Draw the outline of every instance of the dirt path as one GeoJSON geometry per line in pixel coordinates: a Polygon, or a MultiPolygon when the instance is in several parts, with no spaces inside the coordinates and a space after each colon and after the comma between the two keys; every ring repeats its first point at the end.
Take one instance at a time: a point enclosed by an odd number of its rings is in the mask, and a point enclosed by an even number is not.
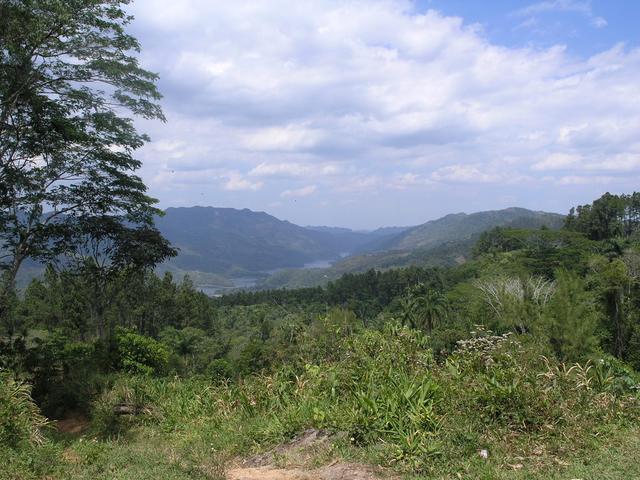
{"type": "Polygon", "coordinates": [[[84,415],[80,413],[69,413],[64,419],[56,421],[55,424],[58,431],[64,433],[77,435],[81,434],[88,429],[90,423],[88,418],[84,415]]]}
{"type": "Polygon", "coordinates": [[[279,446],[265,453],[248,458],[227,470],[227,480],[379,480],[383,478],[375,468],[361,464],[341,462],[337,461],[323,467],[311,468],[306,467],[314,457],[314,455],[329,447],[338,436],[314,429],[309,429],[290,442],[279,446]]]}
{"type": "Polygon", "coordinates": [[[378,480],[381,478],[374,473],[370,467],[358,464],[336,463],[336,464],[312,470],[306,470],[299,468],[285,469],[270,467],[238,468],[229,470],[226,477],[230,480],[378,480]]]}

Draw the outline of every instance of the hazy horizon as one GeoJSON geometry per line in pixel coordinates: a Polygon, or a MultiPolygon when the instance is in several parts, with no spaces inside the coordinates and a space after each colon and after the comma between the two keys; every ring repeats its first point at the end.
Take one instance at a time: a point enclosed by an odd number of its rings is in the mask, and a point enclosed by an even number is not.
{"type": "MultiPolygon", "coordinates": [[[[334,228],[343,228],[355,231],[372,231],[385,228],[407,228],[414,227],[432,221],[437,220],[449,215],[463,214],[470,215],[477,213],[485,212],[490,210],[454,211],[432,218],[427,218],[412,224],[382,224],[368,228],[358,228],[347,225],[321,224],[298,222],[280,216],[264,209],[250,209],[246,207],[233,207],[212,205],[194,204],[195,205],[167,206],[161,208],[164,211],[170,208],[228,208],[238,210],[248,209],[256,213],[264,213],[272,216],[278,219],[292,223],[305,228],[325,227],[334,228]]],[[[542,210],[533,208],[528,210],[565,215],[569,212],[558,212],[542,210]]],[[[492,210],[505,210],[513,208],[525,208],[514,205],[497,209],[489,209],[492,210]]]]}

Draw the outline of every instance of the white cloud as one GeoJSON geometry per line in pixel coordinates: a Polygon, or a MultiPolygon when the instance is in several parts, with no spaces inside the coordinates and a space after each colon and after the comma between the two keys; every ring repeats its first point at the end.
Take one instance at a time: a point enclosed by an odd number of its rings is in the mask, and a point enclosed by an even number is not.
{"type": "Polygon", "coordinates": [[[321,139],[323,135],[321,131],[317,130],[291,126],[284,127],[274,127],[261,129],[253,133],[248,134],[245,139],[245,143],[248,148],[252,150],[282,150],[295,151],[308,149],[316,145],[321,139]]]}
{"type": "Polygon", "coordinates": [[[382,182],[380,177],[373,175],[367,176],[358,176],[345,179],[336,186],[336,191],[344,193],[371,192],[374,192],[378,190],[382,182]]]}
{"type": "Polygon", "coordinates": [[[249,173],[249,175],[261,177],[302,177],[325,176],[338,175],[342,170],[340,166],[333,164],[305,164],[293,162],[285,163],[271,163],[263,162],[252,169],[249,173]]]}
{"type": "Polygon", "coordinates": [[[528,23],[532,25],[536,25],[535,15],[542,13],[553,12],[568,12],[577,13],[583,16],[589,20],[591,25],[595,28],[605,28],[609,23],[603,18],[594,14],[590,1],[576,0],[547,0],[536,3],[527,6],[513,13],[517,16],[521,16],[530,17],[523,23],[528,23]]]}
{"type": "MultiPolygon", "coordinates": [[[[138,0],[131,7],[137,16],[134,34],[142,41],[144,66],[160,73],[168,124],[141,123],[155,141],[141,151],[144,177],[153,189],[161,189],[165,203],[185,199],[185,190],[172,194],[171,185],[211,184],[211,203],[225,202],[225,191],[252,191],[268,206],[283,190],[293,192],[306,183],[320,186],[324,192],[344,197],[355,192],[402,196],[429,191],[427,182],[476,184],[490,195],[495,187],[551,176],[557,180],[586,177],[603,172],[620,183],[638,170],[640,115],[640,49],[618,44],[588,58],[579,58],[560,45],[547,48],[513,48],[492,43],[478,27],[435,11],[419,12],[413,3],[402,0],[332,0],[241,2],[138,0]]],[[[555,9],[573,12],[603,26],[587,1],[539,1],[517,14],[523,18],[555,9]]]]}
{"type": "Polygon", "coordinates": [[[603,17],[596,16],[598,17],[593,17],[591,20],[592,25],[596,28],[600,29],[605,27],[609,24],[608,23],[603,17]]]}
{"type": "Polygon", "coordinates": [[[479,166],[469,165],[450,165],[452,166],[443,167],[432,173],[431,177],[434,181],[445,182],[481,183],[493,183],[503,180],[503,176],[496,173],[483,172],[479,166]]]}
{"type": "Polygon", "coordinates": [[[557,170],[566,169],[575,166],[580,163],[581,159],[580,155],[564,153],[553,153],[540,162],[536,163],[532,166],[532,169],[540,171],[549,170],[557,170]]]}
{"type": "Polygon", "coordinates": [[[263,184],[261,181],[255,182],[250,181],[245,178],[243,178],[241,174],[233,172],[229,174],[227,180],[224,182],[223,187],[225,190],[232,191],[246,191],[244,190],[254,191],[262,188],[263,184]]]}
{"type": "Polygon", "coordinates": [[[602,184],[609,184],[616,181],[615,177],[607,176],[585,176],[574,175],[570,176],[564,176],[554,180],[558,185],[579,185],[602,184]]]}
{"type": "Polygon", "coordinates": [[[589,170],[603,170],[615,172],[640,172],[640,153],[631,153],[627,154],[621,154],[612,156],[589,164],[586,168],[589,170]]]}
{"type": "Polygon", "coordinates": [[[618,154],[596,158],[574,154],[562,153],[555,153],[550,155],[542,161],[536,163],[532,166],[532,170],[539,171],[564,170],[573,169],[581,170],[585,172],[594,171],[608,171],[613,173],[617,172],[621,173],[625,172],[640,171],[640,153],[629,152],[624,154],[618,154]]]}
{"type": "Polygon", "coordinates": [[[433,181],[421,175],[414,173],[409,172],[407,173],[397,174],[393,176],[389,186],[393,188],[402,190],[403,189],[415,187],[420,187],[433,184],[433,181]]]}
{"type": "Polygon", "coordinates": [[[295,197],[306,197],[311,195],[315,193],[317,189],[317,185],[310,185],[297,189],[285,190],[279,195],[284,198],[295,197]]]}
{"type": "Polygon", "coordinates": [[[589,1],[571,0],[548,0],[528,5],[515,13],[523,16],[545,12],[564,11],[578,12],[584,15],[591,15],[592,13],[591,7],[589,1]]]}

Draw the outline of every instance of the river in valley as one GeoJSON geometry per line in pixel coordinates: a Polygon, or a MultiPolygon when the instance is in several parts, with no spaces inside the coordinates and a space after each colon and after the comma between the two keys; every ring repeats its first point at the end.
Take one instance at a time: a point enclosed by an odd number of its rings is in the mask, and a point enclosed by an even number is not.
{"type": "MultiPolygon", "coordinates": [[[[233,286],[210,285],[202,284],[197,286],[198,289],[210,297],[215,297],[220,296],[227,292],[233,291],[239,289],[249,289],[255,287],[259,281],[270,275],[277,273],[284,270],[292,270],[312,268],[329,268],[337,260],[333,258],[334,259],[318,260],[306,263],[299,267],[294,267],[280,268],[267,271],[262,276],[247,276],[232,278],[233,286]]],[[[344,258],[349,254],[345,253],[339,257],[344,258]]]]}

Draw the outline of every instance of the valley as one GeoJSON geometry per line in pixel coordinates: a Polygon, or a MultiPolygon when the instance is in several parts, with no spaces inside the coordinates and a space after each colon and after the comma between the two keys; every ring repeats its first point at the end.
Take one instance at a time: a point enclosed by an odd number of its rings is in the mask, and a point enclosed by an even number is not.
{"type": "Polygon", "coordinates": [[[325,227],[302,227],[278,219],[263,212],[205,207],[166,209],[165,215],[157,220],[158,230],[179,249],[178,255],[157,268],[160,272],[169,271],[179,280],[187,275],[207,294],[216,295],[241,289],[295,288],[324,285],[346,273],[358,273],[373,269],[385,269],[413,265],[452,266],[467,260],[475,241],[483,231],[500,226],[516,228],[561,228],[564,215],[517,208],[467,214],[453,214],[412,227],[387,227],[369,231],[356,231],[345,228],[325,227]]]}

